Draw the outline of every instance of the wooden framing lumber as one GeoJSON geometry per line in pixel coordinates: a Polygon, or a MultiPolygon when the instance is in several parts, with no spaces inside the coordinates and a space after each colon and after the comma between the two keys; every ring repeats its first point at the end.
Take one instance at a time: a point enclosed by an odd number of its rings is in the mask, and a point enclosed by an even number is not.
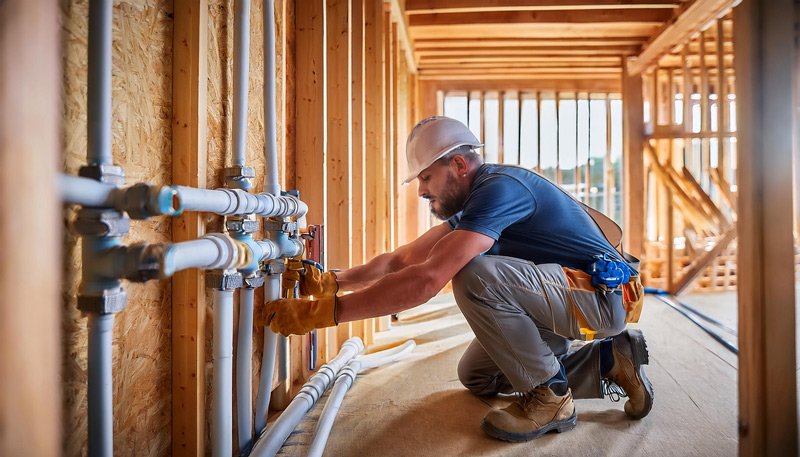
{"type": "MultiPolygon", "coordinates": [[[[296,60],[295,69],[295,94],[296,118],[303,121],[296,123],[295,152],[296,185],[304,202],[308,204],[307,222],[311,225],[326,224],[325,243],[327,247],[330,229],[327,225],[327,188],[326,184],[327,114],[325,99],[327,95],[326,79],[325,40],[325,0],[310,0],[295,3],[296,10],[295,19],[296,60]]],[[[317,365],[326,362],[329,348],[326,330],[319,330],[317,336],[317,365]]]]}
{"type": "Polygon", "coordinates": [[[524,0],[406,0],[406,12],[410,15],[442,13],[473,13],[499,11],[538,11],[561,10],[632,9],[646,8],[651,9],[671,9],[676,7],[678,2],[674,0],[649,0],[637,1],[615,0],[542,0],[536,1],[524,0]]]}
{"type": "Polygon", "coordinates": [[[700,30],[702,26],[712,20],[721,16],[735,4],[737,0],[708,0],[692,2],[682,8],[675,19],[667,23],[654,38],[649,41],[638,57],[628,60],[628,73],[633,76],[642,72],[664,54],[668,52],[676,45],[686,40],[693,34],[700,30]]]}
{"type": "Polygon", "coordinates": [[[438,14],[415,14],[410,16],[409,24],[412,29],[418,26],[428,26],[435,25],[445,27],[452,25],[469,24],[495,24],[499,25],[518,24],[565,23],[571,24],[582,23],[654,23],[659,24],[669,19],[672,14],[671,10],[642,8],[638,9],[575,10],[565,10],[553,11],[549,10],[531,11],[490,11],[438,14]]]}
{"type": "Polygon", "coordinates": [[[738,122],[738,233],[737,259],[739,344],[739,455],[798,455],[798,419],[797,415],[795,273],[791,186],[792,180],[792,140],[795,93],[793,47],[794,29],[794,2],[790,0],[745,0],[734,9],[735,61],[738,122]]]}
{"type": "Polygon", "coordinates": [[[405,13],[405,8],[400,0],[385,0],[388,1],[393,21],[397,24],[398,30],[398,34],[404,53],[408,67],[412,73],[417,73],[417,63],[416,63],[413,51],[414,47],[408,31],[409,27],[407,21],[407,17],[405,13]]]}
{"type": "MultiPolygon", "coordinates": [[[[352,201],[353,197],[352,180],[353,161],[352,154],[352,15],[350,0],[326,2],[326,41],[327,53],[326,57],[327,135],[326,169],[327,205],[327,262],[329,268],[346,269],[352,265],[351,241],[352,237],[352,201]]],[[[352,323],[346,322],[337,326],[337,339],[331,350],[338,352],[339,346],[350,337],[352,323]]]]}
{"type": "Polygon", "coordinates": [[[668,290],[674,295],[677,295],[684,291],[697,277],[704,269],[714,264],[716,259],[729,245],[736,237],[737,233],[735,225],[730,225],[719,238],[714,247],[710,250],[706,251],[689,265],[683,273],[680,278],[673,282],[668,282],[669,286],[668,290]]]}
{"type": "MultiPolygon", "coordinates": [[[[366,176],[365,143],[366,139],[364,123],[365,119],[365,90],[364,81],[365,66],[364,3],[370,0],[352,0],[351,22],[352,44],[351,74],[352,82],[352,178],[352,240],[351,265],[361,265],[367,260],[365,256],[366,198],[366,176]]],[[[353,335],[359,336],[366,342],[366,321],[352,322],[352,329],[353,335]]]]}
{"type": "MultiPolygon", "coordinates": [[[[172,143],[173,157],[173,184],[206,188],[207,138],[207,53],[208,7],[207,0],[177,0],[174,4],[173,61],[172,143]]],[[[193,270],[177,272],[172,281],[172,456],[205,456],[205,399],[206,377],[205,338],[206,304],[203,274],[193,270]]],[[[191,211],[173,219],[173,242],[193,240],[203,235],[205,231],[202,215],[191,211]]]]}
{"type": "Polygon", "coordinates": [[[62,81],[62,13],[58,3],[44,0],[11,0],[0,3],[0,179],[0,241],[3,247],[3,260],[0,264],[0,343],[3,347],[0,366],[0,456],[62,456],[62,405],[61,366],[66,354],[62,357],[61,315],[64,309],[61,299],[62,208],[57,185],[57,172],[61,165],[62,81]]]}
{"type": "Polygon", "coordinates": [[[628,252],[637,257],[641,258],[644,253],[644,237],[646,213],[644,199],[645,192],[643,155],[644,131],[643,103],[642,88],[643,84],[641,75],[630,76],[624,67],[623,71],[622,86],[623,106],[625,110],[623,118],[623,166],[624,236],[623,244],[628,252]]]}

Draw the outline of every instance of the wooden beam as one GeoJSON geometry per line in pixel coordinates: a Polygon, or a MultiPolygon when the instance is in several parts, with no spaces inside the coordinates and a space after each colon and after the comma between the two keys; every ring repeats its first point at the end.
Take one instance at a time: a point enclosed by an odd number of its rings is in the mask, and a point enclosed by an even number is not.
{"type": "MultiPolygon", "coordinates": [[[[207,0],[178,0],[174,2],[172,128],[173,184],[202,188],[206,188],[207,142],[207,53],[208,7],[207,0]]],[[[172,276],[172,456],[205,456],[205,417],[206,361],[205,350],[206,304],[203,274],[191,269],[172,276]]],[[[191,212],[172,219],[172,241],[177,242],[197,239],[205,233],[204,219],[200,213],[191,212]]]]}
{"type": "Polygon", "coordinates": [[[648,40],[649,36],[621,36],[608,38],[592,36],[571,36],[556,38],[539,38],[509,37],[505,38],[483,37],[479,40],[447,37],[438,38],[414,39],[415,51],[434,49],[498,47],[503,48],[528,47],[539,47],[570,48],[584,46],[592,47],[635,46],[640,46],[648,40]]]}
{"type": "Polygon", "coordinates": [[[793,0],[745,0],[734,9],[735,60],[738,128],[738,219],[737,268],[739,315],[739,455],[798,455],[798,435],[796,365],[796,333],[794,241],[792,227],[792,143],[795,90],[794,79],[794,4],[793,0]]]}
{"type": "MultiPolygon", "coordinates": [[[[418,76],[421,81],[432,81],[436,80],[443,81],[459,80],[468,81],[485,81],[490,84],[493,81],[499,81],[501,86],[507,80],[527,79],[531,81],[539,80],[543,81],[543,86],[552,87],[570,86],[568,80],[576,80],[574,87],[580,87],[587,76],[586,74],[567,73],[565,72],[510,73],[492,74],[481,75],[477,73],[472,74],[468,73],[454,74],[445,73],[441,74],[427,74],[421,71],[418,76]]],[[[608,84],[618,87],[620,75],[616,72],[612,73],[599,73],[590,75],[598,82],[601,80],[608,80],[608,84]]]]}
{"type": "Polygon", "coordinates": [[[588,57],[616,56],[634,54],[638,53],[639,47],[635,45],[619,45],[615,46],[525,46],[511,47],[491,46],[473,47],[467,46],[418,49],[415,53],[421,59],[434,57],[469,56],[496,56],[500,55],[517,56],[539,56],[546,57],[574,55],[588,57]]]}
{"type": "Polygon", "coordinates": [[[655,9],[674,9],[680,1],[672,0],[630,1],[624,0],[541,0],[537,1],[525,0],[454,0],[441,1],[435,0],[406,0],[406,11],[409,15],[443,13],[469,13],[503,11],[540,11],[563,10],[634,9],[648,8],[655,9]]]}
{"type": "Polygon", "coordinates": [[[504,26],[508,24],[523,24],[530,25],[548,23],[566,24],[585,23],[653,23],[660,24],[671,18],[672,11],[668,9],[604,9],[587,11],[579,10],[543,11],[493,11],[440,14],[416,14],[410,16],[409,24],[412,29],[418,26],[443,26],[467,24],[494,24],[500,26],[504,26]]]}
{"type": "MultiPolygon", "coordinates": [[[[62,398],[61,367],[64,360],[72,361],[71,355],[62,354],[61,317],[64,307],[61,296],[63,211],[57,188],[57,172],[61,167],[62,74],[62,14],[58,3],[44,0],[11,0],[0,3],[0,178],[0,241],[3,247],[3,260],[0,264],[0,344],[3,349],[0,360],[0,454],[6,456],[37,455],[62,456],[62,398]]],[[[86,395],[84,391],[66,393],[70,395],[86,395]]]]}
{"type": "Polygon", "coordinates": [[[625,249],[633,255],[640,258],[644,255],[644,245],[646,221],[645,194],[645,179],[643,154],[644,132],[643,91],[643,83],[640,75],[632,76],[623,71],[622,83],[623,89],[622,93],[624,110],[623,121],[623,200],[624,204],[623,231],[625,237],[623,243],[625,249]]]}
{"type": "MultiPolygon", "coordinates": [[[[327,245],[331,228],[327,226],[327,213],[326,158],[327,147],[326,72],[325,0],[310,0],[295,3],[295,105],[296,119],[303,121],[295,124],[295,154],[296,184],[302,199],[308,204],[309,210],[306,217],[309,225],[326,224],[324,243],[327,245]]],[[[318,366],[326,360],[329,352],[328,331],[321,330],[317,332],[317,359],[318,366]]]]}
{"type": "MultiPolygon", "coordinates": [[[[352,252],[351,265],[360,265],[368,261],[365,257],[366,197],[366,166],[365,153],[366,139],[364,123],[365,119],[365,59],[364,2],[370,0],[352,0],[352,23],[351,27],[352,41],[351,75],[352,79],[352,212],[352,252]]],[[[352,322],[353,335],[360,336],[366,345],[367,335],[366,320],[352,322]]]]}
{"type": "Polygon", "coordinates": [[[628,60],[628,71],[631,76],[636,75],[642,72],[659,58],[681,43],[685,41],[693,34],[701,30],[704,25],[715,18],[722,16],[726,11],[730,10],[737,0],[707,0],[688,3],[678,12],[676,17],[663,26],[661,30],[645,46],[641,54],[637,58],[628,60]]]}
{"type": "Polygon", "coordinates": [[[433,106],[435,107],[435,94],[437,90],[470,90],[485,91],[498,90],[511,87],[525,91],[582,91],[599,93],[620,92],[620,77],[615,79],[589,79],[567,80],[507,79],[486,80],[488,81],[453,79],[449,80],[425,81],[422,86],[427,88],[422,93],[431,93],[433,106]]]}
{"type": "Polygon", "coordinates": [[[413,53],[414,45],[409,33],[409,26],[407,20],[407,16],[405,13],[405,9],[400,0],[386,0],[389,4],[392,16],[392,20],[397,24],[399,37],[406,60],[407,65],[412,73],[416,73],[417,69],[417,64],[413,53]]]}
{"type": "Polygon", "coordinates": [[[412,26],[410,32],[415,41],[422,39],[467,39],[474,40],[489,37],[496,39],[522,39],[526,38],[553,39],[576,37],[599,38],[625,38],[645,36],[650,36],[658,32],[660,25],[656,23],[586,22],[584,23],[539,23],[533,28],[530,23],[490,24],[478,23],[446,25],[437,24],[412,26]]]}
{"type": "Polygon", "coordinates": [[[385,213],[385,189],[386,183],[383,169],[386,158],[385,139],[386,135],[385,112],[386,103],[385,82],[385,52],[383,42],[384,18],[382,4],[375,0],[366,0],[365,7],[365,87],[366,91],[365,106],[366,149],[367,223],[365,227],[366,233],[366,257],[370,259],[385,252],[385,239],[388,228],[385,213]]]}
{"type": "Polygon", "coordinates": [[[717,242],[712,249],[706,251],[689,265],[675,282],[670,284],[669,288],[669,292],[674,295],[678,295],[686,289],[705,269],[713,264],[718,256],[724,252],[724,251],[736,237],[737,233],[735,225],[731,225],[719,238],[717,242]]]}
{"type": "MultiPolygon", "coordinates": [[[[352,57],[351,0],[345,0],[334,2],[326,2],[326,44],[327,48],[326,65],[327,105],[327,151],[326,156],[327,218],[326,227],[328,228],[327,259],[329,268],[346,269],[352,265],[351,241],[352,237],[352,139],[352,57]]],[[[350,337],[352,324],[347,322],[338,325],[336,344],[331,348],[334,352],[350,337]]]]}

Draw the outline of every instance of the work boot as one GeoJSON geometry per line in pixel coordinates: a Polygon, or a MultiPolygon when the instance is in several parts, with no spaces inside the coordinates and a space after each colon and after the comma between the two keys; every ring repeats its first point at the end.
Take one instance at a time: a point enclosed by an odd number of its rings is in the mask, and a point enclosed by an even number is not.
{"type": "Polygon", "coordinates": [[[618,401],[619,394],[623,395],[627,394],[628,400],[624,406],[625,414],[634,419],[641,419],[649,413],[652,407],[654,394],[652,385],[644,372],[643,366],[649,362],[649,358],[645,340],[640,330],[627,330],[614,337],[612,343],[614,364],[607,374],[607,379],[623,389],[624,394],[611,388],[608,393],[614,401],[618,401]]]}
{"type": "Polygon", "coordinates": [[[542,385],[527,393],[522,394],[520,398],[509,406],[503,409],[496,409],[489,412],[482,421],[481,427],[486,433],[495,438],[512,442],[523,442],[537,438],[550,431],[563,432],[573,429],[576,425],[576,415],[571,392],[569,388],[564,396],[557,396],[548,386],[542,385]]]}

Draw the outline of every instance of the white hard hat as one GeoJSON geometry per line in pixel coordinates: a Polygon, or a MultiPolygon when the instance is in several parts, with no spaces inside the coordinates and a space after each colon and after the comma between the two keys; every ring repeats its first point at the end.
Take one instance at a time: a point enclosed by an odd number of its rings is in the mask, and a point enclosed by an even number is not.
{"type": "Polygon", "coordinates": [[[410,173],[403,183],[407,184],[414,180],[418,174],[451,151],[461,146],[469,146],[473,148],[479,148],[483,146],[468,128],[462,123],[454,119],[442,116],[433,116],[420,121],[414,128],[407,139],[406,153],[408,168],[410,173]]]}

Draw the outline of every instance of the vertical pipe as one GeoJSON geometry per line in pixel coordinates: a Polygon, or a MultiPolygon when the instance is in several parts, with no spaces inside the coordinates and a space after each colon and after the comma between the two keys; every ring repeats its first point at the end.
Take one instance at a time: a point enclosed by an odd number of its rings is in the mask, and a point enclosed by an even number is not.
{"type": "MultiPolygon", "coordinates": [[[[256,435],[261,434],[266,427],[268,408],[271,394],[273,373],[274,373],[276,348],[277,342],[277,334],[271,331],[269,327],[264,327],[264,343],[263,356],[256,404],[255,421],[255,429],[256,435]]],[[[271,275],[266,278],[264,289],[264,296],[266,301],[280,299],[281,275],[271,275]]]]}
{"type": "Polygon", "coordinates": [[[265,0],[263,7],[264,29],[264,111],[265,133],[265,192],[275,195],[280,194],[280,186],[278,174],[278,168],[276,102],[276,84],[275,29],[274,0],[265,0]]]}
{"type": "Polygon", "coordinates": [[[235,0],[234,34],[234,57],[233,66],[234,78],[233,97],[234,101],[233,118],[233,151],[234,157],[233,166],[244,166],[246,159],[246,135],[248,104],[249,71],[250,27],[250,0],[235,0]]]}
{"type": "Polygon", "coordinates": [[[237,344],[236,378],[238,430],[238,447],[240,451],[248,447],[252,439],[252,346],[254,302],[254,288],[245,287],[241,289],[240,296],[239,323],[239,330],[237,344]]]}
{"type": "Polygon", "coordinates": [[[112,165],[111,146],[111,120],[112,32],[112,0],[92,0],[89,5],[88,77],[88,89],[87,126],[88,132],[87,165],[112,165]]]}
{"type": "Polygon", "coordinates": [[[232,377],[233,315],[233,290],[225,290],[215,289],[214,294],[214,303],[215,313],[213,339],[213,368],[214,366],[212,409],[212,456],[217,457],[229,457],[232,453],[232,377]]]}
{"type": "Polygon", "coordinates": [[[90,314],[89,319],[88,368],[88,411],[89,457],[113,457],[113,419],[112,396],[112,345],[114,314],[90,314]]]}

